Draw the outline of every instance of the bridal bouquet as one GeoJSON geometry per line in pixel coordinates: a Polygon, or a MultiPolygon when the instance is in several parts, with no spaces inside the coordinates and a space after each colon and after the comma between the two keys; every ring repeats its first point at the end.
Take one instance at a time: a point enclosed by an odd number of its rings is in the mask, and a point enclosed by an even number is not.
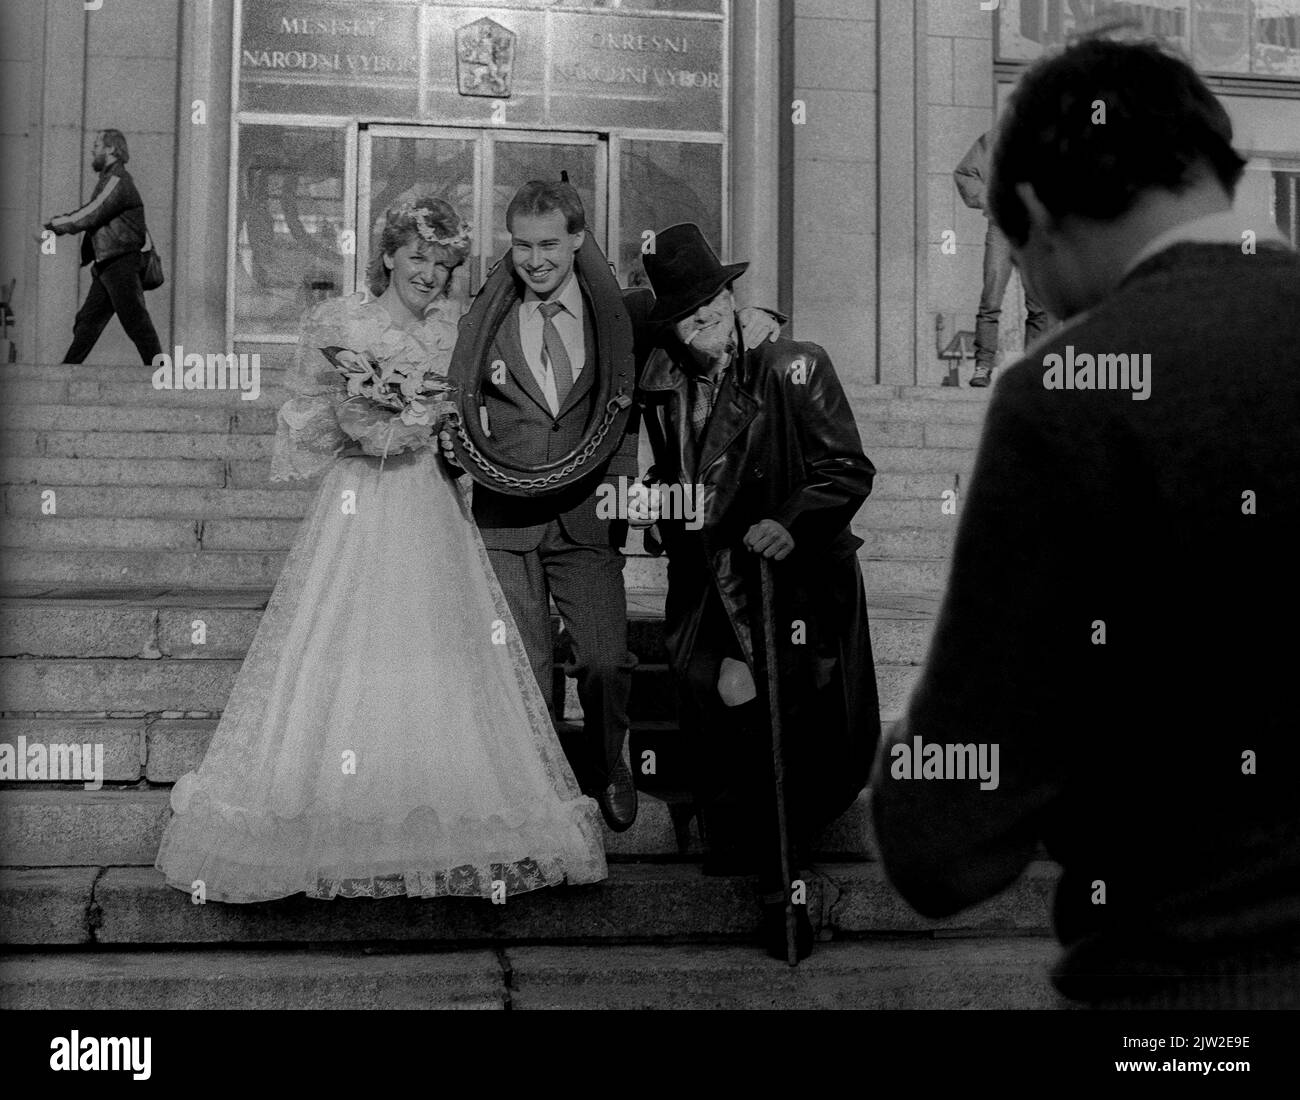
{"type": "Polygon", "coordinates": [[[430,359],[410,344],[394,341],[390,348],[382,345],[362,352],[333,345],[319,349],[346,381],[348,397],[336,409],[338,424],[344,433],[359,444],[364,453],[381,458],[430,445],[439,422],[455,410],[450,383],[433,371],[430,359]]]}

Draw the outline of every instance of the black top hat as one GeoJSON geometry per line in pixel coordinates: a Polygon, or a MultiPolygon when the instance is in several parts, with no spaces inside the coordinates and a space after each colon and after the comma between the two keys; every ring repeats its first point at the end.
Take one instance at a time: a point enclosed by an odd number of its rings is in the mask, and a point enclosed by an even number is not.
{"type": "Polygon", "coordinates": [[[748,262],[722,265],[698,226],[692,223],[681,223],[656,233],[654,251],[643,255],[642,262],[656,297],[656,304],[648,319],[655,322],[669,322],[681,319],[711,299],[746,271],[748,262]]]}

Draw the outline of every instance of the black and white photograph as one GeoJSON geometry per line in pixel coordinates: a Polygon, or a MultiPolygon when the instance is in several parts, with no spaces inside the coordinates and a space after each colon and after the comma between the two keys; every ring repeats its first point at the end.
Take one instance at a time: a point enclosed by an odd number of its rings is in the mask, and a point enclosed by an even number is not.
{"type": "MultiPolygon", "coordinates": [[[[1300,1010],[1300,74],[1300,0],[3,0],[0,36],[0,1010],[30,1030],[34,1071],[168,1080],[188,1026],[258,1040],[294,1009],[420,1045],[428,1009],[597,1014],[610,1030],[774,1024],[783,1063],[838,1019],[919,1056],[915,1029],[1047,1028],[1091,1080],[1262,1076],[1283,1066],[1264,1010],[1300,1010]]],[[[1072,1063],[990,1039],[986,1064],[1041,1082],[1072,1063]]]]}

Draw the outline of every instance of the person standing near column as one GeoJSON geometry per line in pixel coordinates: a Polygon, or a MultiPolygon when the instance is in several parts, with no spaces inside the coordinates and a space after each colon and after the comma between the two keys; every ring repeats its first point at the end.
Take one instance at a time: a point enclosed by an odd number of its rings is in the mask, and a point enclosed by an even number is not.
{"type": "Polygon", "coordinates": [[[82,233],[81,266],[92,263],[93,280],[87,298],[75,317],[73,341],[62,362],[76,365],[83,362],[115,313],[147,366],[163,351],[145,302],[141,278],[142,254],[148,240],[143,202],[125,165],[130,157],[125,136],[115,128],[98,132],[92,147],[92,168],[100,174],[90,200],[78,210],[46,220],[44,227],[59,235],[82,233]]]}
{"type": "MultiPolygon", "coordinates": [[[[958,191],[966,206],[983,212],[987,222],[983,269],[983,286],[976,318],[975,351],[976,365],[969,384],[974,387],[988,387],[997,360],[998,330],[1002,306],[1013,265],[1011,250],[1005,237],[990,217],[986,204],[986,194],[991,146],[996,134],[991,130],[981,135],[964,156],[952,175],[958,191]]],[[[1049,316],[1026,290],[1025,299],[1027,314],[1024,345],[1028,349],[1051,325],[1049,316]]]]}

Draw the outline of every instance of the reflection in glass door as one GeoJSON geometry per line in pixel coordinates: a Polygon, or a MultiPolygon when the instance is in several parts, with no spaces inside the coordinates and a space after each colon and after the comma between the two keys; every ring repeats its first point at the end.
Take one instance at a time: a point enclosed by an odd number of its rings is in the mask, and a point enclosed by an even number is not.
{"type": "MultiPolygon", "coordinates": [[[[473,132],[402,127],[374,127],[362,131],[358,163],[358,229],[356,283],[358,290],[366,286],[366,273],[372,251],[376,245],[385,209],[396,203],[428,195],[448,201],[471,226],[476,222],[476,201],[481,179],[481,144],[473,132]]],[[[456,271],[451,294],[465,300],[477,286],[478,237],[476,232],[471,260],[456,271]]]]}
{"type": "Polygon", "coordinates": [[[315,302],[344,293],[348,288],[350,256],[342,243],[351,228],[350,216],[354,201],[348,187],[353,176],[350,136],[345,128],[312,125],[243,123],[238,127],[238,170],[232,174],[232,245],[228,258],[227,332],[233,337],[269,342],[292,342],[303,311],[315,302]]]}
{"type": "Polygon", "coordinates": [[[492,181],[490,211],[491,243],[489,265],[509,247],[510,239],[505,216],[510,200],[521,185],[533,179],[558,180],[564,170],[577,191],[585,209],[589,230],[604,251],[606,244],[606,206],[607,184],[606,146],[595,134],[549,134],[534,132],[503,134],[489,133],[488,155],[489,177],[492,181]]]}
{"type": "Polygon", "coordinates": [[[533,178],[560,179],[560,171],[567,171],[586,208],[589,226],[603,249],[606,236],[607,156],[599,135],[471,130],[466,129],[376,125],[361,130],[358,160],[356,286],[365,287],[365,272],[383,212],[390,205],[425,193],[448,201],[474,229],[471,260],[458,269],[451,293],[467,300],[481,284],[487,269],[510,245],[504,214],[511,198],[520,185],[533,178]]]}

